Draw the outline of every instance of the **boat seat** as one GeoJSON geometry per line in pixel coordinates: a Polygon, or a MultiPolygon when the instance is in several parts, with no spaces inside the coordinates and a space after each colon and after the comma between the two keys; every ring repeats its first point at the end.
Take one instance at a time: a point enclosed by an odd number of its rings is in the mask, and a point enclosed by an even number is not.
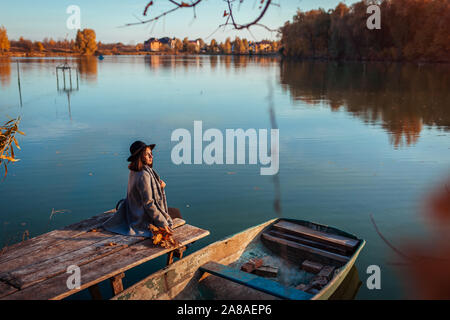
{"type": "Polygon", "coordinates": [[[325,244],[331,244],[335,246],[339,247],[347,251],[354,252],[361,242],[357,239],[354,239],[340,235],[318,231],[311,228],[307,227],[285,220],[281,220],[272,226],[273,228],[282,232],[301,236],[311,240],[321,242],[325,244]]]}
{"type": "Polygon", "coordinates": [[[286,287],[275,281],[271,280],[249,273],[239,270],[211,261],[201,266],[200,270],[231,281],[251,288],[271,295],[282,299],[297,300],[309,300],[313,295],[294,288],[286,287]]]}

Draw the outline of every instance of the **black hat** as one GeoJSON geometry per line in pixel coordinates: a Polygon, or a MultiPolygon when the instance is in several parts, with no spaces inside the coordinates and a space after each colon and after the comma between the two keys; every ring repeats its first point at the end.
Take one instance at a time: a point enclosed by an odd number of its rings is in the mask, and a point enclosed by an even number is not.
{"type": "Polygon", "coordinates": [[[150,148],[152,151],[156,145],[154,144],[152,144],[148,145],[141,141],[135,141],[130,147],[130,152],[131,154],[127,161],[133,161],[136,156],[139,155],[142,150],[147,147],[151,147],[150,148]]]}

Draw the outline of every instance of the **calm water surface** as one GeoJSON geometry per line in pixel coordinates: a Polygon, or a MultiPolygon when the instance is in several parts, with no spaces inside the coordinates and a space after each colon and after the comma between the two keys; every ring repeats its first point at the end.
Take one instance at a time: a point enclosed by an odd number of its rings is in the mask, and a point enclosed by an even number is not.
{"type": "MultiPolygon", "coordinates": [[[[169,205],[180,208],[188,223],[210,230],[211,235],[191,246],[189,253],[222,238],[275,217],[273,177],[259,175],[260,165],[173,165],[170,154],[175,143],[170,141],[171,132],[180,127],[193,132],[193,120],[203,120],[203,129],[270,128],[268,94],[271,86],[277,124],[280,129],[280,180],[282,216],[309,220],[335,226],[365,239],[367,244],[356,264],[363,284],[357,297],[364,299],[387,299],[408,297],[405,285],[409,280],[395,263],[400,259],[379,237],[370,219],[372,213],[380,230],[392,243],[401,243],[411,238],[427,240],[430,234],[428,217],[422,211],[423,199],[432,188],[450,177],[450,94],[449,65],[425,66],[390,64],[351,64],[281,62],[274,58],[170,56],[124,57],[67,61],[80,70],[79,89],[69,93],[57,90],[55,67],[63,63],[62,59],[20,59],[0,60],[0,118],[3,123],[10,117],[23,117],[19,128],[27,134],[18,138],[22,149],[16,156],[22,160],[10,166],[7,178],[0,185],[1,246],[20,241],[26,229],[33,236],[76,222],[112,208],[125,195],[128,175],[127,159],[130,144],[137,139],[157,144],[154,154],[156,170],[166,182],[169,205]],[[382,290],[368,290],[365,284],[367,266],[376,264],[382,268],[382,290]],[[16,60],[20,62],[20,71],[23,107],[19,101],[16,60]],[[49,218],[53,210],[64,210],[49,218]]],[[[130,285],[164,265],[165,256],[126,273],[125,286],[130,285]]],[[[110,297],[109,283],[100,286],[105,297],[110,297]]],[[[87,292],[81,292],[71,298],[88,298],[87,292]]]]}

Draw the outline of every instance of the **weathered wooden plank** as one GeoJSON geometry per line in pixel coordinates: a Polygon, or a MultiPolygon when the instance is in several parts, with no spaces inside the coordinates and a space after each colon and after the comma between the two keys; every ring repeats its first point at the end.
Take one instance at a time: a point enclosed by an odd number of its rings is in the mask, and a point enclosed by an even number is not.
{"type": "Polygon", "coordinates": [[[0,274],[6,272],[10,272],[14,270],[25,266],[39,264],[46,260],[55,258],[59,256],[79,249],[114,236],[115,234],[104,231],[100,232],[86,232],[81,234],[76,237],[65,239],[48,247],[38,251],[33,251],[26,255],[20,256],[0,263],[0,274]]]}
{"type": "Polygon", "coordinates": [[[213,262],[208,262],[208,263],[200,267],[200,270],[229,280],[269,294],[283,299],[298,300],[308,300],[313,296],[305,292],[292,288],[286,287],[277,282],[270,280],[223,265],[213,262]]]}
{"type": "Polygon", "coordinates": [[[345,250],[339,247],[332,244],[326,244],[319,242],[307,239],[294,235],[281,232],[273,230],[270,230],[266,232],[269,233],[267,234],[277,237],[296,242],[328,251],[333,252],[344,255],[350,255],[349,250],[345,250]]]}
{"type": "Polygon", "coordinates": [[[106,212],[101,214],[66,227],[62,229],[55,230],[7,247],[5,251],[0,256],[0,263],[1,263],[23,256],[31,254],[32,252],[41,251],[44,249],[48,249],[49,247],[67,239],[75,237],[92,229],[100,226],[111,216],[111,212],[106,212]]]}
{"type": "Polygon", "coordinates": [[[18,289],[2,281],[0,281],[0,298],[4,297],[5,296],[9,295],[17,291],[18,289]]]}
{"type": "Polygon", "coordinates": [[[247,262],[242,265],[241,268],[242,271],[250,273],[252,272],[257,268],[261,267],[263,264],[263,260],[259,258],[254,258],[256,259],[251,259],[247,262]]]}
{"type": "Polygon", "coordinates": [[[278,267],[266,266],[261,266],[254,270],[254,274],[264,277],[277,277],[278,273],[278,267]]]}
{"type": "MultiPolygon", "coordinates": [[[[138,243],[132,245],[126,248],[80,266],[81,278],[81,288],[69,290],[66,285],[68,274],[59,274],[51,278],[4,297],[4,299],[40,299],[44,300],[51,299],[62,299],[95,284],[110,278],[119,273],[124,272],[134,267],[165,254],[175,249],[166,249],[158,246],[154,246],[151,239],[147,239],[138,243]]],[[[175,240],[179,241],[179,247],[185,246],[208,235],[209,231],[205,230],[189,225],[183,225],[175,230],[173,236],[175,240]]]]}
{"type": "Polygon", "coordinates": [[[180,218],[174,218],[173,220],[173,224],[172,229],[175,229],[181,226],[185,225],[186,221],[180,218]]]}
{"type": "Polygon", "coordinates": [[[325,277],[329,282],[333,277],[335,269],[335,267],[331,266],[325,266],[318,274],[318,276],[325,277]]]}
{"type": "Polygon", "coordinates": [[[346,249],[352,250],[356,248],[359,244],[359,240],[352,239],[338,235],[323,232],[311,229],[304,226],[287,221],[283,220],[278,222],[272,227],[283,231],[301,235],[320,242],[327,243],[332,243],[346,249]]]}
{"type": "MultiPolygon", "coordinates": [[[[69,237],[57,242],[50,246],[37,251],[34,251],[26,255],[15,258],[4,262],[0,262],[0,274],[7,272],[11,272],[19,268],[22,269],[28,265],[36,265],[50,259],[54,259],[59,256],[64,255],[82,248],[87,247],[97,242],[102,241],[108,238],[112,238],[116,236],[115,234],[102,230],[98,232],[84,232],[74,237],[69,237]]],[[[91,227],[98,224],[91,224],[94,220],[98,222],[96,219],[87,219],[91,221],[80,224],[80,223],[74,225],[74,228],[80,229],[82,224],[84,230],[89,226],[89,230],[94,229],[91,227]]],[[[173,229],[185,224],[185,220],[177,218],[173,220],[173,229]]]]}
{"type": "Polygon", "coordinates": [[[306,260],[302,263],[301,268],[304,270],[310,273],[312,273],[316,274],[320,272],[323,267],[323,265],[314,261],[306,260]]]}
{"type": "Polygon", "coordinates": [[[347,263],[350,257],[343,256],[338,254],[315,248],[288,240],[277,238],[263,232],[262,238],[276,243],[282,246],[285,246],[297,250],[311,254],[316,256],[323,257],[343,263],[347,263]]]}
{"type": "Polygon", "coordinates": [[[13,284],[21,289],[22,289],[49,278],[53,277],[58,274],[65,273],[68,266],[73,265],[81,266],[92,261],[100,258],[104,256],[123,249],[129,245],[144,240],[144,237],[133,237],[118,235],[110,237],[82,248],[41,262],[36,264],[26,266],[1,275],[0,274],[0,279],[13,284]]]}

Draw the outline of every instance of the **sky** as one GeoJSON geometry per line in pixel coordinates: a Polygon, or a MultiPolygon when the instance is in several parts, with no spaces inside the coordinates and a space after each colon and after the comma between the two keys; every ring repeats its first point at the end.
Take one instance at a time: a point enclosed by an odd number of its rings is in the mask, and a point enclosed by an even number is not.
{"type": "MultiPolygon", "coordinates": [[[[175,37],[183,39],[186,35],[190,39],[203,38],[206,42],[214,38],[221,42],[227,37],[233,38],[237,36],[251,40],[276,39],[277,33],[268,31],[263,28],[255,26],[249,30],[236,31],[229,27],[216,30],[220,24],[226,22],[223,14],[227,4],[222,0],[205,0],[197,6],[195,19],[192,8],[178,10],[157,21],[155,24],[149,23],[136,26],[124,27],[125,24],[154,16],[173,7],[168,0],[154,0],[154,4],[150,7],[146,18],[142,14],[144,9],[149,0],[78,0],[52,0],[42,0],[38,1],[24,0],[7,1],[1,0],[0,11],[0,24],[6,27],[9,39],[18,39],[22,36],[33,41],[41,40],[47,37],[57,40],[66,38],[71,39],[75,38],[76,30],[67,29],[66,22],[70,15],[66,10],[71,5],[76,5],[80,8],[81,28],[90,28],[95,30],[98,41],[106,43],[121,42],[125,44],[136,44],[144,41],[151,37],[175,37]]],[[[304,11],[321,7],[325,9],[333,8],[340,2],[336,0],[273,0],[280,6],[271,6],[261,22],[271,29],[277,29],[294,16],[298,8],[304,11]]],[[[239,10],[235,10],[236,18],[243,23],[253,20],[258,14],[259,0],[245,0],[239,10]]],[[[348,5],[356,1],[350,0],[341,0],[348,5]]]]}

